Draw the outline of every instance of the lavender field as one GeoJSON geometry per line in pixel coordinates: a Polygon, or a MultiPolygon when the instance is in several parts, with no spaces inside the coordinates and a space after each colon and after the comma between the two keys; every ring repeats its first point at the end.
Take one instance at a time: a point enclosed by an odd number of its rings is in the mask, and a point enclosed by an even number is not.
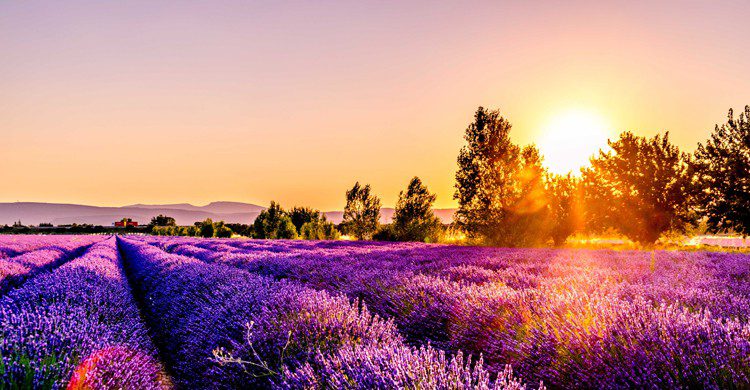
{"type": "Polygon", "coordinates": [[[172,388],[413,389],[627,388],[744,388],[750,386],[750,259],[747,255],[705,252],[628,251],[482,248],[408,243],[210,239],[139,236],[0,236],[0,389],[29,388],[115,388],[138,389],[172,388]]]}

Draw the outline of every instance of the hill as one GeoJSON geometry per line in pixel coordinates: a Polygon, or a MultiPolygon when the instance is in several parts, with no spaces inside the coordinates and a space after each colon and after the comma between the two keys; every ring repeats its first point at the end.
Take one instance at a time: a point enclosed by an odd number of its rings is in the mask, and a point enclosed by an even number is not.
{"type": "MultiPolygon", "coordinates": [[[[139,204],[117,207],[105,207],[85,205],[30,202],[0,203],[0,225],[11,224],[19,220],[26,225],[37,225],[41,223],[51,223],[55,225],[70,224],[88,224],[108,226],[124,218],[131,218],[141,224],[146,224],[155,216],[161,214],[173,217],[179,225],[191,225],[195,222],[210,218],[216,221],[222,220],[228,223],[251,223],[265,207],[248,203],[223,201],[210,203],[204,206],[197,206],[185,203],[153,205],[139,204]]],[[[455,209],[436,209],[435,214],[445,223],[450,223],[455,209]]],[[[340,223],[343,216],[343,211],[329,211],[324,213],[329,220],[335,223],[340,223]]],[[[381,208],[381,223],[391,222],[394,208],[381,208]]]]}

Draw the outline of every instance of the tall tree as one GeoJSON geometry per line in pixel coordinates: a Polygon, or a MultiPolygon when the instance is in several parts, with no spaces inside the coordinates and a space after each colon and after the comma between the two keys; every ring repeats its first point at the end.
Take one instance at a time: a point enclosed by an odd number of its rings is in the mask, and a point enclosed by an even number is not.
{"type": "Polygon", "coordinates": [[[695,166],[701,191],[699,198],[700,208],[707,218],[707,225],[711,231],[716,232],[732,230],[744,236],[750,234],[750,106],[745,106],[745,111],[735,118],[733,110],[729,110],[727,123],[715,127],[710,139],[705,144],[699,144],[698,148],[695,153],[695,166]]]}
{"type": "Polygon", "coordinates": [[[357,181],[351,190],[346,191],[346,205],[344,211],[342,225],[347,233],[352,235],[359,239],[369,239],[377,229],[379,223],[381,202],[379,198],[371,193],[371,188],[369,184],[362,186],[357,181]]]}
{"type": "Polygon", "coordinates": [[[435,239],[442,226],[440,221],[434,214],[432,210],[432,206],[436,199],[436,195],[429,192],[427,188],[418,177],[413,177],[410,182],[405,193],[401,190],[393,218],[393,228],[398,239],[404,241],[424,241],[430,238],[435,239]]]}
{"type": "Polygon", "coordinates": [[[558,246],[563,244],[570,235],[580,228],[581,220],[580,207],[579,180],[569,173],[565,175],[550,174],[547,178],[547,189],[549,204],[549,232],[554,244],[558,246]]]}
{"type": "Polygon", "coordinates": [[[297,238],[297,231],[292,222],[289,216],[278,203],[272,201],[269,208],[262,211],[255,220],[253,224],[254,237],[264,239],[293,239],[297,238]]]}
{"type": "Polygon", "coordinates": [[[456,224],[470,236],[484,239],[489,244],[510,246],[529,245],[542,241],[545,237],[538,229],[546,210],[543,181],[544,170],[541,165],[541,157],[535,147],[529,146],[522,149],[511,141],[509,135],[512,125],[495,110],[489,110],[479,107],[475,114],[474,120],[465,131],[466,145],[462,147],[458,159],[459,168],[456,174],[456,191],[453,197],[458,200],[459,206],[455,216],[456,224]]]}
{"type": "Polygon", "coordinates": [[[214,225],[212,219],[208,218],[207,219],[200,223],[199,230],[199,234],[201,237],[208,238],[213,237],[215,232],[214,227],[214,225]]]}
{"type": "Polygon", "coordinates": [[[617,141],[608,141],[612,150],[605,152],[600,150],[598,157],[591,159],[591,167],[584,170],[583,177],[583,186],[586,202],[586,221],[589,227],[595,231],[611,227],[637,242],[648,244],[655,242],[662,233],[670,229],[683,229],[690,220],[690,209],[692,197],[692,184],[689,156],[669,142],[668,133],[648,139],[625,131],[617,141]]]}

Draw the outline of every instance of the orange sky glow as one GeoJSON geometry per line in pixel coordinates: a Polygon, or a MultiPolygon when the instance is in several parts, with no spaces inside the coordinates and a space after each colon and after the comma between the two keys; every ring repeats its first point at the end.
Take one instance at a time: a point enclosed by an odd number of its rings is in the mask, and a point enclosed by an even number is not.
{"type": "Polygon", "coordinates": [[[508,2],[283,2],[19,1],[0,4],[0,202],[33,201],[110,205],[187,202],[203,204],[220,199],[265,204],[275,199],[285,206],[306,205],[325,210],[343,209],[345,192],[356,180],[370,184],[386,206],[392,206],[412,176],[418,175],[438,196],[436,207],[454,207],[453,188],[456,159],[464,131],[478,105],[499,109],[513,124],[512,138],[520,144],[537,143],[556,172],[579,166],[609,138],[625,130],[648,136],[667,129],[676,144],[690,152],[725,118],[727,110],[750,104],[748,1],[508,2]]]}

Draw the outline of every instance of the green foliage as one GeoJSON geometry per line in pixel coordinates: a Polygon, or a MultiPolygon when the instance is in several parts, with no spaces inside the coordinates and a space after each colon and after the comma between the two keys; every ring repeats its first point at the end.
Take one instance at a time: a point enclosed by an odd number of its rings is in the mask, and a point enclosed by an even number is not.
{"type": "Polygon", "coordinates": [[[291,220],[295,227],[297,232],[301,234],[301,229],[304,224],[307,223],[319,221],[321,219],[322,215],[319,210],[317,210],[307,207],[293,207],[288,213],[291,220]]]}
{"type": "Polygon", "coordinates": [[[225,225],[223,221],[218,221],[220,222],[214,223],[214,237],[221,238],[231,238],[233,233],[231,229],[225,225]]]}
{"type": "Polygon", "coordinates": [[[156,226],[176,226],[176,222],[174,218],[160,214],[160,215],[153,217],[150,222],[148,226],[152,228],[156,226]]]}
{"type": "Polygon", "coordinates": [[[202,237],[207,238],[214,237],[215,230],[213,221],[209,218],[200,223],[200,226],[198,226],[199,232],[199,236],[202,237]]]}
{"type": "Polygon", "coordinates": [[[255,238],[266,239],[297,239],[297,230],[290,217],[281,207],[278,203],[272,201],[269,208],[261,212],[254,222],[253,229],[255,238]]]}
{"type": "Polygon", "coordinates": [[[607,152],[600,151],[599,156],[591,160],[591,167],[583,171],[583,188],[586,206],[585,216],[587,227],[594,232],[611,227],[634,241],[644,244],[654,243],[663,232],[672,229],[681,230],[691,221],[690,207],[692,196],[692,185],[689,156],[680,152],[678,148],[669,142],[668,133],[648,139],[625,131],[616,142],[608,142],[612,150],[607,152]]]}
{"type": "Polygon", "coordinates": [[[0,390],[9,389],[7,390],[37,389],[44,390],[57,388],[63,381],[59,372],[62,364],[56,355],[52,354],[39,359],[36,364],[32,364],[30,357],[25,354],[20,354],[16,352],[8,356],[11,367],[17,367],[14,371],[7,370],[2,356],[0,353],[0,378],[8,376],[9,381],[4,381],[0,382],[0,390]],[[43,381],[39,381],[35,384],[35,376],[41,373],[45,374],[43,381]]]}
{"type": "Polygon", "coordinates": [[[470,238],[479,238],[492,245],[515,246],[537,245],[546,241],[547,237],[544,226],[548,211],[544,183],[544,170],[541,164],[542,160],[536,148],[530,145],[522,149],[510,140],[511,124],[496,110],[489,110],[479,107],[473,121],[466,130],[465,137],[467,144],[461,149],[458,159],[459,168],[456,174],[456,191],[453,197],[458,200],[459,206],[455,216],[457,226],[464,230],[470,238]]]}
{"type": "Polygon", "coordinates": [[[707,224],[710,232],[721,232],[734,231],[744,236],[750,234],[750,106],[745,106],[745,110],[735,119],[733,110],[729,110],[727,123],[716,127],[709,140],[705,144],[699,144],[698,148],[695,153],[695,169],[699,178],[700,188],[699,201],[700,209],[707,218],[707,224]]]}
{"type": "Polygon", "coordinates": [[[194,226],[189,226],[185,228],[184,232],[185,232],[184,236],[194,236],[192,237],[198,236],[199,232],[199,230],[197,226],[193,225],[194,226]]]}
{"type": "Polygon", "coordinates": [[[371,193],[371,189],[370,185],[361,186],[357,181],[352,189],[346,192],[346,205],[344,210],[342,226],[346,233],[352,235],[358,239],[369,239],[378,227],[380,215],[380,211],[381,203],[379,198],[371,193]]]}
{"type": "Polygon", "coordinates": [[[232,229],[225,225],[223,221],[214,222],[209,219],[202,222],[198,222],[192,226],[154,226],[151,230],[151,234],[162,236],[193,236],[210,238],[208,237],[230,238],[233,234],[232,229]]]}
{"type": "Polygon", "coordinates": [[[231,229],[233,233],[239,235],[248,237],[252,237],[253,233],[253,228],[252,224],[229,223],[227,223],[226,226],[231,229]]]}
{"type": "Polygon", "coordinates": [[[581,224],[580,189],[580,181],[569,173],[566,175],[561,175],[551,174],[547,176],[547,195],[549,203],[549,220],[548,224],[549,232],[554,244],[558,246],[564,244],[567,238],[579,229],[581,224]]]}
{"type": "Polygon", "coordinates": [[[393,222],[389,224],[384,224],[379,226],[377,230],[373,235],[372,239],[376,241],[402,241],[394,226],[393,222]]]}
{"type": "Polygon", "coordinates": [[[325,220],[325,216],[320,220],[305,223],[300,230],[300,238],[308,240],[334,240],[339,239],[340,235],[334,224],[325,220]]]}
{"type": "Polygon", "coordinates": [[[393,231],[387,234],[378,232],[377,237],[384,237],[393,232],[393,239],[400,241],[423,241],[436,242],[442,230],[442,224],[432,211],[432,206],[436,199],[436,195],[429,192],[427,188],[418,177],[413,177],[409,184],[406,193],[400,192],[393,219],[393,224],[388,229],[393,231]]]}

